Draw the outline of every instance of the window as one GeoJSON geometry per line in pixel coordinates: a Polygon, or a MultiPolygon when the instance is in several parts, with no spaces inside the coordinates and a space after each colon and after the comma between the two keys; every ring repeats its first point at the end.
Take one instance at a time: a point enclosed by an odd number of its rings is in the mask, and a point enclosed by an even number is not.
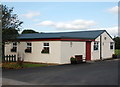
{"type": "Polygon", "coordinates": [[[32,52],[32,43],[31,42],[27,42],[27,49],[26,47],[25,52],[30,53],[32,52]]]}
{"type": "Polygon", "coordinates": [[[99,46],[99,42],[94,42],[94,50],[98,50],[99,46]]]}
{"type": "Polygon", "coordinates": [[[44,46],[49,46],[49,43],[44,43],[44,46]]]}
{"type": "Polygon", "coordinates": [[[110,42],[110,49],[113,49],[114,42],[110,42]]]}
{"type": "Polygon", "coordinates": [[[108,37],[104,37],[104,40],[108,39],[106,38],[108,37]]]}
{"type": "Polygon", "coordinates": [[[41,52],[42,53],[49,53],[49,43],[43,43],[43,48],[41,52]]]}
{"type": "Polygon", "coordinates": [[[11,52],[17,52],[17,42],[13,42],[12,46],[13,46],[11,50],[11,52]]]}

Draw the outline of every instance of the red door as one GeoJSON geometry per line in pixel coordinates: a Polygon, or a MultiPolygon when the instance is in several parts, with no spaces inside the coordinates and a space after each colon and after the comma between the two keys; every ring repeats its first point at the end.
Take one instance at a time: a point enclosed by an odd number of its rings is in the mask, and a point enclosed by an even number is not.
{"type": "Polygon", "coordinates": [[[87,61],[91,60],[91,43],[92,42],[88,41],[86,43],[86,59],[87,61]]]}

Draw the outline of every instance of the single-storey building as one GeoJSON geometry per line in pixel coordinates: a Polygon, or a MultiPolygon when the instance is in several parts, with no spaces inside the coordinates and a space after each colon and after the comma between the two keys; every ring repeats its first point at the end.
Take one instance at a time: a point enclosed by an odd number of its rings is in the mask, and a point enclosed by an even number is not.
{"type": "Polygon", "coordinates": [[[54,63],[63,64],[70,63],[70,60],[71,56],[80,55],[82,55],[83,59],[84,59],[87,61],[104,59],[111,58],[114,53],[114,42],[112,38],[108,33],[106,30],[93,30],[91,31],[84,31],[68,32],[50,33],[43,33],[25,34],[21,34],[18,38],[19,41],[15,42],[11,42],[5,45],[5,55],[18,55],[25,59],[23,60],[27,62],[48,63],[54,63]]]}

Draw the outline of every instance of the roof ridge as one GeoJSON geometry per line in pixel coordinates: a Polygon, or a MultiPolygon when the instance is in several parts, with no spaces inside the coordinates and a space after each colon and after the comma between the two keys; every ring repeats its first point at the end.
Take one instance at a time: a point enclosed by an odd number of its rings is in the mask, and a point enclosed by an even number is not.
{"type": "MultiPolygon", "coordinates": [[[[50,32],[46,33],[48,32],[38,33],[27,33],[30,34],[58,34],[61,33],[59,34],[64,33],[75,33],[79,32],[77,33],[82,32],[89,32],[102,31],[107,31],[105,30],[87,30],[85,31],[76,31],[64,32],[50,32]]],[[[22,33],[22,35],[23,35],[23,34],[22,33]]]]}

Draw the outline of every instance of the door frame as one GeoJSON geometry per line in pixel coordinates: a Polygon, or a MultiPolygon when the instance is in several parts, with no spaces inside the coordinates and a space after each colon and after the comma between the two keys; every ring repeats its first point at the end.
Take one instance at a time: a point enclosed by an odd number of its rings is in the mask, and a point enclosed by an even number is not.
{"type": "Polygon", "coordinates": [[[91,41],[86,41],[86,61],[90,61],[91,59],[91,41]]]}

